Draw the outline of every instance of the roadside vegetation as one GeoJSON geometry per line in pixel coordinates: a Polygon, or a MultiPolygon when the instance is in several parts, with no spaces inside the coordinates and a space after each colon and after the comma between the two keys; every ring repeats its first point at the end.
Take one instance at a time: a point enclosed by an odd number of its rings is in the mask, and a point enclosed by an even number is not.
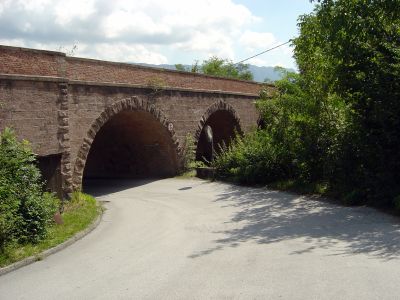
{"type": "Polygon", "coordinates": [[[204,162],[202,161],[196,161],[196,147],[195,140],[192,136],[191,134],[187,134],[185,138],[182,157],[183,158],[182,167],[177,177],[178,178],[182,178],[182,179],[195,177],[196,175],[196,168],[202,167],[206,166],[204,162]]]}
{"type": "Polygon", "coordinates": [[[76,193],[71,201],[65,204],[62,216],[64,223],[59,225],[54,222],[54,216],[60,211],[61,203],[53,194],[44,192],[40,173],[35,163],[36,159],[27,141],[18,142],[12,129],[6,128],[0,135],[0,267],[32,255],[37,255],[44,250],[59,244],[86,227],[98,216],[100,210],[95,199],[87,195],[76,193]]]}
{"type": "Polygon", "coordinates": [[[294,53],[299,69],[299,74],[284,71],[284,78],[275,83],[277,90],[271,94],[262,91],[257,105],[262,115],[264,127],[243,137],[237,137],[230,147],[221,152],[213,163],[218,178],[249,184],[268,184],[278,188],[331,195],[341,200],[346,204],[368,204],[380,207],[400,208],[400,15],[400,1],[322,0],[317,2],[314,11],[310,14],[301,16],[298,23],[300,35],[293,40],[294,53]]]}

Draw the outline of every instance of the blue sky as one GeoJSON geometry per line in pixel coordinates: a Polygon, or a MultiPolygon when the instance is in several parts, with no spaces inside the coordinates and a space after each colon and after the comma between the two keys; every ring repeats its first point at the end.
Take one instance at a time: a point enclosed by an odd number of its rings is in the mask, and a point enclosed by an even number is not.
{"type": "MultiPolygon", "coordinates": [[[[216,56],[238,61],[284,42],[298,34],[296,25],[298,16],[312,11],[313,5],[307,0],[204,0],[200,1],[188,0],[72,0],[65,1],[51,0],[0,0],[0,44],[68,52],[76,45],[73,55],[114,61],[175,64],[176,63],[190,64],[197,60],[201,62],[211,56],[216,56]]],[[[259,66],[273,66],[278,65],[294,68],[295,64],[292,58],[292,51],[289,46],[285,46],[248,61],[259,66]]]]}
{"type": "MultiPolygon", "coordinates": [[[[273,34],[277,41],[283,43],[298,35],[297,23],[297,19],[301,14],[310,13],[313,9],[314,5],[307,0],[282,0],[274,1],[268,0],[264,1],[260,0],[237,0],[236,3],[246,6],[252,13],[261,18],[261,21],[255,23],[250,27],[252,31],[259,32],[269,32],[273,34]]],[[[283,64],[293,67],[294,62],[291,57],[292,53],[288,51],[290,55],[285,52],[278,49],[262,55],[258,58],[263,61],[264,61],[266,65],[275,65],[277,62],[283,64]]],[[[238,56],[249,57],[247,52],[242,48],[238,48],[237,53],[238,56]]],[[[260,51],[258,53],[264,49],[256,49],[260,51]]]]}

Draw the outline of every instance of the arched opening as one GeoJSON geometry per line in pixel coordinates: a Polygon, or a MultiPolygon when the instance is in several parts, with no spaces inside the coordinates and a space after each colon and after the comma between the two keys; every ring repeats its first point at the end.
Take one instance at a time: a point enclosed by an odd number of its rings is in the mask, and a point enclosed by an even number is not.
{"type": "Polygon", "coordinates": [[[237,118],[230,111],[226,110],[217,110],[210,115],[204,124],[197,143],[196,160],[202,161],[207,163],[212,160],[212,149],[214,149],[215,153],[218,153],[223,145],[229,146],[229,145],[235,136],[236,133],[241,133],[240,125],[237,118]],[[209,130],[208,125],[211,129],[212,135],[212,142],[210,142],[209,134],[209,130]]]}
{"type": "Polygon", "coordinates": [[[88,153],[83,173],[83,185],[91,179],[151,178],[160,178],[174,176],[177,170],[177,159],[174,144],[170,133],[166,127],[149,112],[144,110],[124,110],[114,115],[106,122],[101,127],[95,136],[88,153]]]}

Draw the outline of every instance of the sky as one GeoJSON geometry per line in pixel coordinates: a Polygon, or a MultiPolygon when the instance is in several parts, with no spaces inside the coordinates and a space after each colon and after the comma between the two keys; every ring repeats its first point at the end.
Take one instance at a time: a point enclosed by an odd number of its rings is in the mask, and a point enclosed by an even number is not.
{"type": "MultiPolygon", "coordinates": [[[[75,56],[122,62],[161,64],[192,64],[196,61],[200,62],[213,56],[237,62],[287,41],[298,34],[297,23],[298,16],[312,11],[313,5],[307,0],[129,0],[0,0],[0,44],[5,45],[60,51],[75,56]]],[[[245,62],[260,66],[281,66],[291,68],[297,68],[292,57],[292,50],[289,44],[245,62]]]]}

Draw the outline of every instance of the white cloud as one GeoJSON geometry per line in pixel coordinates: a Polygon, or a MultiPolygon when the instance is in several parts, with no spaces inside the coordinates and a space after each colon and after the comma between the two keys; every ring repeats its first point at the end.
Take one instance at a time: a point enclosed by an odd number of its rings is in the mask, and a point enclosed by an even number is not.
{"type": "Polygon", "coordinates": [[[0,44],[3,45],[11,45],[17,47],[28,47],[24,40],[22,39],[0,39],[0,44]]]}
{"type": "Polygon", "coordinates": [[[86,1],[78,0],[69,0],[67,1],[62,1],[55,3],[54,9],[54,13],[56,18],[56,23],[61,24],[59,25],[65,26],[70,25],[74,20],[78,19],[83,20],[88,19],[91,15],[95,13],[95,0],[84,0],[86,1]]]}
{"type": "Polygon", "coordinates": [[[85,45],[83,48],[78,48],[78,54],[85,57],[102,59],[106,58],[111,61],[136,62],[156,64],[164,64],[168,62],[167,58],[163,55],[159,53],[158,49],[155,47],[146,47],[142,45],[132,45],[121,43],[109,44],[105,43],[101,43],[92,48],[85,45]]]}
{"type": "Polygon", "coordinates": [[[259,58],[253,58],[249,60],[244,63],[249,64],[250,64],[258,66],[268,66],[267,62],[263,59],[259,58]]]}
{"type": "Polygon", "coordinates": [[[8,41],[10,45],[22,45],[28,47],[39,47],[56,51],[61,46],[69,50],[75,43],[78,47],[77,55],[108,60],[155,63],[168,63],[167,54],[179,56],[178,52],[185,56],[193,55],[194,59],[204,59],[212,55],[235,60],[235,46],[239,45],[250,51],[267,48],[278,41],[271,33],[249,31],[248,27],[260,20],[249,9],[230,0],[166,0],[71,0],[66,1],[48,0],[0,0],[0,39],[8,41]]]}
{"type": "Polygon", "coordinates": [[[266,49],[272,46],[277,43],[277,40],[272,33],[266,32],[257,32],[246,30],[241,36],[239,40],[239,41],[249,52],[254,51],[258,49],[266,49]]]}

